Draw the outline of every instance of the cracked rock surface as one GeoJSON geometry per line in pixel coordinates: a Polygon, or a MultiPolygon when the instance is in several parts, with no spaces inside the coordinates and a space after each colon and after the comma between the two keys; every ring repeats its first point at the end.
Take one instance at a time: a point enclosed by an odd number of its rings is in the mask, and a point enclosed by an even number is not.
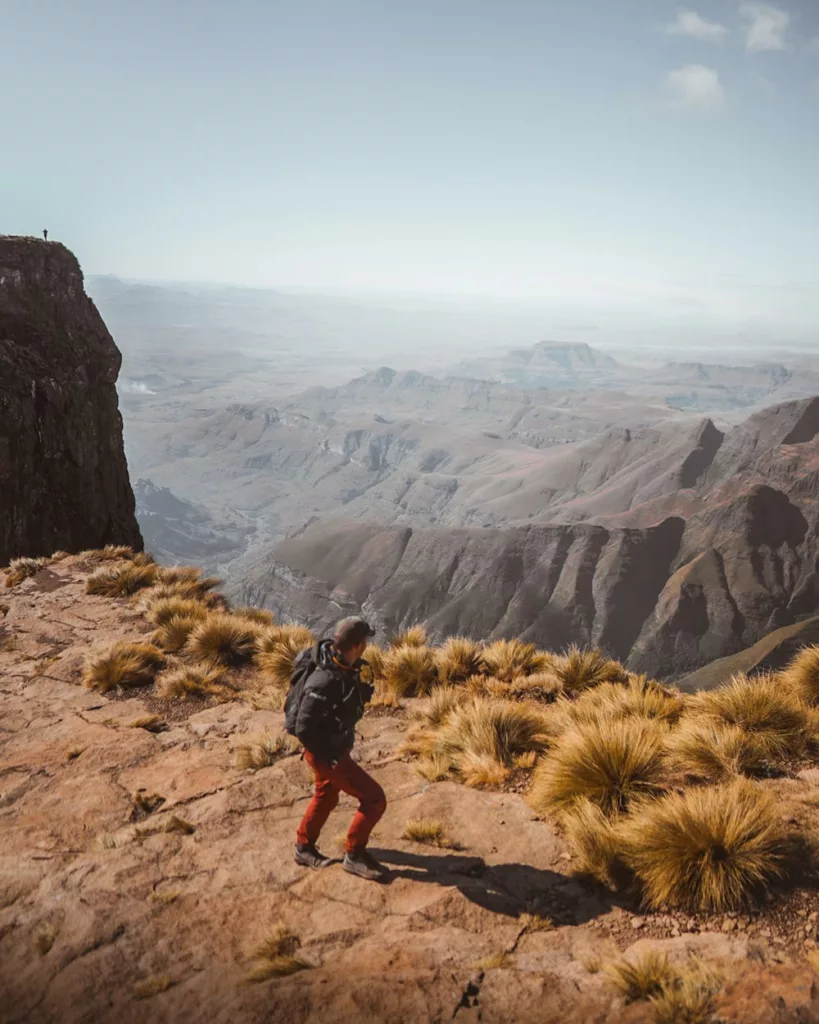
{"type": "MultiPolygon", "coordinates": [[[[723,930],[721,921],[681,932],[678,919],[638,915],[638,907],[574,878],[565,846],[550,824],[537,820],[517,793],[475,791],[450,782],[428,784],[396,752],[406,726],[406,716],[381,714],[364,717],[355,755],[384,785],[390,804],[371,845],[394,872],[390,885],[376,886],[342,872],[340,864],[312,873],[293,863],[294,830],[310,795],[310,779],[298,755],[253,773],[236,768],[235,748],[250,734],[281,728],[282,715],[244,703],[160,702],[148,692],[103,697],[80,686],[85,655],[118,639],[143,637],[151,630],[132,602],[87,596],[83,563],[71,557],[2,594],[0,680],[0,1019],[11,1024],[51,1022],[236,1021],[338,1022],[477,1021],[601,1022],[650,1020],[646,1003],[626,1007],[596,967],[623,952],[658,943],[675,959],[695,953],[724,969],[729,980],[719,1008],[724,1021],[819,1020],[819,1001],[812,971],[773,929],[770,943],[742,923],[723,930]],[[299,956],[311,967],[297,974],[254,984],[246,979],[256,948],[279,920],[300,938],[299,956]],[[458,849],[436,849],[400,839],[408,818],[440,819],[458,849]],[[155,734],[130,724],[150,713],[164,715],[168,728],[155,734]],[[153,811],[135,810],[134,796],[139,790],[162,799],[153,811]],[[553,923],[541,931],[531,925],[532,912],[553,923]],[[500,968],[480,963],[507,953],[500,968]]],[[[322,835],[322,848],[336,857],[354,805],[344,797],[322,835]]]]}

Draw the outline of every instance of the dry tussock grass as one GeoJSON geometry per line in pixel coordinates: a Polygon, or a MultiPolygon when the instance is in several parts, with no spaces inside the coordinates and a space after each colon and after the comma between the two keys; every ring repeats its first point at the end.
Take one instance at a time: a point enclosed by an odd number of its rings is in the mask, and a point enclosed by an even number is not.
{"type": "Polygon", "coordinates": [[[605,973],[610,981],[628,1002],[648,999],[653,996],[660,996],[675,980],[675,972],[665,953],[655,950],[649,949],[629,959],[624,957],[605,965],[605,973]]]}
{"type": "Polygon", "coordinates": [[[189,617],[185,616],[174,616],[165,622],[152,633],[151,638],[152,642],[168,653],[177,654],[183,650],[188,642],[191,634],[198,624],[203,621],[204,616],[189,617]]]}
{"type": "Polygon", "coordinates": [[[176,833],[187,835],[195,834],[196,826],[184,819],[176,815],[172,815],[162,824],[162,832],[169,834],[176,833]]]}
{"type": "Polygon", "coordinates": [[[69,748],[66,753],[66,760],[70,762],[78,759],[87,748],[86,746],[80,745],[76,745],[69,748]]]}
{"type": "Polygon", "coordinates": [[[606,816],[598,805],[587,799],[582,799],[574,804],[571,809],[563,815],[562,822],[567,840],[575,857],[575,870],[577,874],[596,879],[612,891],[619,889],[625,882],[625,873],[622,858],[622,843],[618,828],[619,822],[606,816]]]}
{"type": "Polygon", "coordinates": [[[686,716],[712,719],[736,726],[753,736],[760,753],[771,759],[802,754],[806,742],[807,718],[805,708],[793,690],[782,685],[778,679],[770,676],[751,679],[738,674],[722,686],[712,691],[697,693],[688,699],[686,716]]]}
{"type": "Polygon", "coordinates": [[[194,665],[178,665],[161,674],[156,681],[156,694],[163,699],[186,699],[190,697],[202,698],[207,697],[227,698],[234,695],[233,691],[222,683],[223,670],[220,666],[194,665]]]}
{"type": "Polygon", "coordinates": [[[390,648],[406,647],[425,647],[428,643],[428,634],[425,626],[420,624],[411,627],[394,635],[389,642],[390,648]]]}
{"type": "Polygon", "coordinates": [[[372,682],[377,683],[383,679],[384,671],[385,651],[380,647],[370,643],[366,648],[363,655],[363,659],[369,667],[372,678],[372,682]]]}
{"type": "Polygon", "coordinates": [[[720,980],[711,972],[696,970],[676,976],[662,992],[650,999],[652,1024],[715,1024],[717,1007],[716,996],[721,986],[720,980]]]}
{"type": "Polygon", "coordinates": [[[273,679],[277,686],[284,689],[288,687],[296,658],[302,651],[313,647],[317,642],[313,633],[304,627],[292,625],[271,626],[260,631],[255,642],[254,663],[260,670],[273,679]]]}
{"type": "Polygon", "coordinates": [[[586,797],[608,815],[624,811],[633,800],[658,794],[666,784],[667,776],[664,760],[664,731],[656,722],[638,719],[622,719],[608,722],[577,726],[564,733],[536,771],[530,798],[531,805],[541,814],[561,814],[586,797]]]}
{"type": "Polygon", "coordinates": [[[455,636],[447,639],[440,647],[435,649],[434,656],[438,677],[441,683],[447,684],[464,682],[474,675],[479,675],[484,669],[481,645],[465,637],[455,636]]]}
{"type": "Polygon", "coordinates": [[[695,719],[685,721],[669,735],[667,748],[670,767],[684,777],[712,783],[727,782],[741,774],[752,775],[760,771],[764,762],[763,752],[759,750],[753,735],[747,733],[739,726],[727,724],[719,720],[695,719]]]}
{"type": "Polygon", "coordinates": [[[252,965],[246,979],[252,982],[261,982],[277,977],[287,976],[309,968],[312,966],[296,955],[301,940],[282,922],[278,922],[254,952],[252,965]]]}
{"type": "Polygon", "coordinates": [[[411,819],[406,822],[401,838],[415,843],[434,846],[440,848],[453,848],[455,844],[447,836],[442,823],[436,820],[421,818],[417,819],[411,819]]]}
{"type": "Polygon", "coordinates": [[[13,560],[5,570],[5,586],[11,589],[37,573],[49,563],[49,559],[43,558],[20,557],[13,560]]]}
{"type": "Polygon", "coordinates": [[[632,677],[627,684],[617,683],[602,683],[594,688],[585,690],[574,700],[560,696],[550,719],[556,736],[574,726],[601,725],[619,720],[632,719],[653,720],[662,725],[673,726],[680,718],[684,705],[680,694],[642,677],[632,677]]]}
{"type": "Polygon", "coordinates": [[[430,782],[434,782],[441,781],[449,777],[452,765],[448,757],[440,754],[434,754],[422,756],[415,765],[415,772],[430,782]]]}
{"type": "Polygon", "coordinates": [[[167,726],[165,722],[160,716],[151,714],[151,715],[142,716],[135,719],[128,723],[130,728],[142,728],[149,732],[156,733],[164,731],[167,726]]]}
{"type": "Polygon", "coordinates": [[[124,545],[116,545],[110,544],[100,549],[88,549],[79,553],[78,558],[91,563],[101,563],[106,561],[127,560],[133,561],[136,555],[132,547],[124,545]]]}
{"type": "Polygon", "coordinates": [[[83,685],[102,694],[118,687],[124,689],[150,685],[164,662],[164,656],[158,648],[149,643],[120,641],[115,643],[104,652],[87,660],[82,673],[83,685]]]}
{"type": "Polygon", "coordinates": [[[814,704],[819,703],[819,646],[813,645],[804,648],[795,656],[780,676],[782,682],[801,698],[806,704],[814,704]]]}
{"type": "Polygon", "coordinates": [[[222,581],[216,577],[202,577],[200,568],[191,566],[178,565],[167,567],[157,567],[157,582],[165,586],[179,588],[179,592],[186,592],[191,596],[197,596],[201,599],[221,585],[222,581]]]}
{"type": "Polygon", "coordinates": [[[554,658],[546,652],[539,651],[535,644],[524,642],[518,639],[501,639],[493,642],[485,647],[482,652],[482,660],[488,675],[504,683],[511,683],[518,677],[549,671],[553,666],[554,658]]]}
{"type": "Polygon", "coordinates": [[[275,622],[273,613],[268,610],[249,606],[242,606],[233,609],[232,613],[237,617],[249,620],[263,626],[273,626],[275,622]]]}
{"type": "Polygon", "coordinates": [[[652,907],[680,907],[691,911],[716,912],[735,910],[747,903],[759,888],[783,877],[787,871],[792,838],[772,795],[755,783],[741,780],[720,786],[690,789],[683,792],[670,794],[641,808],[637,814],[623,821],[622,830],[626,859],[641,883],[646,904],[652,907]]]}
{"type": "Polygon", "coordinates": [[[554,671],[567,693],[578,693],[604,683],[626,683],[629,678],[629,673],[619,662],[606,658],[598,649],[582,649],[573,644],[562,657],[554,659],[554,671]]]}
{"type": "Polygon", "coordinates": [[[236,667],[249,662],[253,656],[258,629],[254,624],[242,619],[238,619],[226,612],[213,612],[195,625],[184,647],[184,653],[196,660],[209,666],[236,667]]]}
{"type": "Polygon", "coordinates": [[[434,654],[429,647],[409,644],[392,647],[386,654],[383,669],[385,690],[390,691],[398,697],[424,696],[436,685],[437,677],[434,654]]]}
{"type": "Polygon", "coordinates": [[[165,597],[156,597],[152,591],[148,593],[145,607],[147,620],[157,626],[162,626],[174,618],[182,617],[186,618],[203,619],[209,614],[207,606],[199,600],[176,594],[165,597]]]}
{"type": "Polygon", "coordinates": [[[435,728],[431,726],[425,731],[422,724],[413,735],[414,748],[429,761],[436,759],[440,766],[446,761],[468,786],[494,786],[503,782],[516,757],[529,751],[543,749],[546,741],[543,713],[533,705],[496,701],[480,697],[472,697],[465,701],[456,703],[435,728]]]}
{"type": "Polygon", "coordinates": [[[241,769],[249,769],[255,771],[272,765],[281,758],[295,754],[300,750],[300,743],[296,738],[282,730],[276,734],[264,733],[254,736],[248,737],[245,742],[236,747],[236,765],[241,769]]]}
{"type": "Polygon", "coordinates": [[[138,565],[132,562],[122,566],[113,566],[100,569],[90,575],[86,581],[86,590],[88,594],[114,598],[131,596],[141,590],[152,586],[156,578],[157,568],[153,565],[138,565]]]}

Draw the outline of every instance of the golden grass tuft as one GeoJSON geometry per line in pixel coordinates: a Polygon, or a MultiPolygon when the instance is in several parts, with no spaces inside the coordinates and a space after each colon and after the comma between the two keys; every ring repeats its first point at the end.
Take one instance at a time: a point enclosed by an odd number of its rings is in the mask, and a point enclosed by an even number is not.
{"type": "Polygon", "coordinates": [[[204,615],[188,616],[176,615],[161,624],[151,635],[152,642],[168,653],[177,654],[183,650],[195,628],[202,622],[206,614],[204,615]]]}
{"type": "Polygon", "coordinates": [[[522,700],[530,700],[542,703],[552,703],[562,694],[563,686],[558,677],[551,671],[540,671],[527,676],[519,676],[506,686],[509,699],[522,700]]]}
{"type": "Polygon", "coordinates": [[[546,742],[543,713],[533,705],[492,700],[484,697],[471,697],[452,708],[437,728],[432,727],[425,733],[422,725],[415,731],[411,741],[425,759],[436,760],[440,767],[447,761],[451,769],[468,785],[479,787],[497,785],[503,782],[516,757],[529,751],[542,750],[546,742]]]}
{"type": "Polygon", "coordinates": [[[85,745],[76,745],[69,748],[66,753],[66,760],[70,762],[78,759],[87,748],[85,745]]]}
{"type": "Polygon", "coordinates": [[[270,766],[283,757],[290,756],[298,752],[300,748],[300,743],[296,738],[283,731],[274,734],[264,733],[254,736],[248,737],[246,741],[236,747],[236,764],[239,769],[249,769],[254,771],[270,766]]]}
{"type": "Polygon", "coordinates": [[[224,612],[213,612],[197,623],[192,630],[183,650],[185,654],[202,663],[210,666],[235,667],[249,662],[253,656],[258,629],[254,624],[224,612]]]}
{"type": "Polygon", "coordinates": [[[605,815],[598,805],[586,798],[575,803],[570,810],[563,815],[562,822],[567,840],[575,857],[575,873],[596,879],[612,891],[619,889],[625,881],[622,857],[622,843],[619,833],[617,820],[613,821],[605,815]]]}
{"type": "Polygon", "coordinates": [[[564,655],[554,660],[554,670],[567,693],[578,693],[604,683],[626,683],[630,675],[619,662],[606,658],[598,649],[582,649],[573,644],[564,655]]]}
{"type": "Polygon", "coordinates": [[[537,912],[527,912],[520,915],[518,920],[528,933],[551,931],[554,927],[554,923],[553,919],[537,912]]]}
{"type": "Polygon", "coordinates": [[[154,565],[141,566],[132,563],[121,566],[116,566],[99,569],[88,577],[86,581],[86,590],[88,594],[113,598],[126,597],[130,596],[142,589],[152,586],[155,581],[157,569],[154,565]]]}
{"type": "Polygon", "coordinates": [[[418,819],[411,819],[406,822],[401,838],[411,842],[443,848],[453,848],[454,844],[446,835],[443,825],[440,821],[420,818],[418,819]]]}
{"type": "Polygon", "coordinates": [[[504,683],[511,683],[519,676],[526,676],[551,670],[554,661],[553,657],[547,653],[538,650],[535,644],[524,642],[518,639],[500,639],[486,646],[481,653],[486,673],[492,677],[504,683]]]}
{"type": "Polygon", "coordinates": [[[246,979],[252,982],[262,982],[273,978],[287,976],[309,968],[312,966],[296,955],[301,942],[283,922],[279,922],[254,951],[252,965],[246,979]]]}
{"type": "Polygon", "coordinates": [[[201,620],[209,614],[207,606],[197,599],[176,594],[164,597],[155,597],[149,592],[146,603],[146,616],[151,623],[157,626],[162,626],[174,619],[181,617],[201,620]]]}
{"type": "Polygon", "coordinates": [[[785,685],[790,688],[804,701],[808,704],[819,704],[819,645],[813,645],[804,648],[793,658],[784,671],[780,674],[780,678],[785,685]]]}
{"type": "Polygon", "coordinates": [[[452,765],[450,759],[444,755],[438,754],[424,756],[414,765],[416,773],[430,782],[435,782],[442,781],[449,777],[452,765]]]}
{"type": "Polygon", "coordinates": [[[430,692],[437,682],[437,675],[434,656],[430,647],[409,644],[392,647],[386,654],[383,668],[385,688],[399,697],[422,696],[430,692]]]}
{"type": "Polygon", "coordinates": [[[33,939],[34,947],[40,956],[45,956],[52,948],[59,932],[58,928],[53,923],[44,923],[36,932],[33,939]]]}
{"type": "Polygon", "coordinates": [[[165,974],[151,976],[135,983],[133,987],[133,997],[138,1000],[150,998],[167,990],[173,986],[174,982],[170,975],[165,974]]]}
{"type": "Polygon", "coordinates": [[[268,610],[249,606],[241,606],[233,609],[232,614],[239,618],[245,619],[263,626],[273,626],[275,621],[272,612],[268,610]]]}
{"type": "Polygon", "coordinates": [[[150,643],[118,641],[101,654],[88,658],[83,669],[82,678],[83,685],[100,693],[105,693],[118,687],[124,689],[150,685],[154,680],[157,672],[164,662],[164,656],[158,648],[150,643]]]}
{"type": "Polygon", "coordinates": [[[156,678],[156,694],[163,699],[179,699],[212,697],[225,698],[233,696],[233,690],[221,683],[223,670],[221,668],[195,664],[173,667],[156,678]]]}
{"type": "Polygon", "coordinates": [[[127,560],[133,560],[137,557],[132,547],[124,545],[117,545],[109,544],[100,549],[91,549],[85,550],[79,553],[78,558],[88,562],[99,563],[108,561],[127,560]]]}
{"type": "Polygon", "coordinates": [[[164,731],[167,727],[166,723],[160,716],[153,714],[141,716],[128,723],[129,728],[141,728],[152,733],[158,733],[164,731]]]}
{"type": "Polygon", "coordinates": [[[313,647],[317,641],[314,635],[308,628],[296,625],[280,625],[261,629],[256,636],[254,647],[254,662],[257,668],[272,678],[279,688],[288,688],[296,657],[303,651],[313,647]]]}
{"type": "Polygon", "coordinates": [[[677,978],[660,993],[650,999],[652,1024],[715,1024],[717,1007],[716,996],[720,987],[719,981],[712,981],[698,973],[689,973],[677,978]]]}
{"type": "Polygon", "coordinates": [[[604,970],[608,979],[629,1003],[661,995],[675,980],[675,972],[666,954],[656,950],[648,949],[629,959],[624,957],[606,964],[604,970]]]}
{"type": "Polygon", "coordinates": [[[752,775],[760,770],[764,761],[763,753],[759,748],[753,735],[746,732],[738,726],[727,724],[719,720],[693,718],[685,721],[670,733],[667,745],[669,766],[685,777],[711,783],[730,781],[741,774],[752,775]]]}
{"type": "Polygon", "coordinates": [[[531,805],[541,814],[564,812],[586,797],[608,815],[624,811],[634,799],[658,794],[666,784],[666,771],[664,763],[664,730],[655,722],[637,719],[624,719],[573,727],[562,735],[554,747],[538,766],[530,796],[531,805]]]}
{"type": "Polygon", "coordinates": [[[805,708],[797,695],[773,676],[750,678],[737,674],[725,684],[715,690],[697,693],[688,699],[686,717],[707,718],[738,726],[754,737],[759,752],[772,759],[802,754],[806,742],[807,718],[805,708]]]}
{"type": "Polygon", "coordinates": [[[742,780],[720,786],[696,788],[668,795],[643,807],[623,822],[622,829],[626,859],[641,883],[646,904],[654,908],[667,907],[680,908],[695,912],[721,912],[735,910],[748,903],[761,887],[776,881],[786,875],[792,838],[773,796],[752,782],[742,780]]]}
{"type": "Polygon", "coordinates": [[[384,673],[385,651],[380,647],[370,643],[366,648],[363,655],[363,659],[369,666],[372,680],[366,680],[376,683],[383,678],[384,673]]]}
{"type": "Polygon", "coordinates": [[[411,627],[394,635],[389,642],[390,648],[409,647],[425,647],[428,643],[428,634],[425,626],[420,624],[411,627]]]}
{"type": "Polygon", "coordinates": [[[458,636],[454,636],[447,639],[440,647],[435,649],[434,656],[438,677],[441,682],[447,684],[464,682],[472,676],[480,674],[484,669],[481,645],[470,639],[458,636]]]}
{"type": "Polygon", "coordinates": [[[59,563],[63,561],[70,556],[70,552],[60,549],[52,553],[49,560],[52,563],[59,563]]]}
{"type": "Polygon", "coordinates": [[[5,586],[9,588],[15,587],[27,579],[35,575],[48,564],[49,560],[46,558],[41,558],[20,557],[11,561],[9,565],[5,570],[5,586]]]}
{"type": "Polygon", "coordinates": [[[222,581],[216,577],[202,577],[200,568],[189,566],[177,565],[168,567],[157,567],[157,582],[166,586],[178,588],[181,593],[187,592],[191,596],[197,596],[201,599],[211,591],[221,585],[222,581]]]}

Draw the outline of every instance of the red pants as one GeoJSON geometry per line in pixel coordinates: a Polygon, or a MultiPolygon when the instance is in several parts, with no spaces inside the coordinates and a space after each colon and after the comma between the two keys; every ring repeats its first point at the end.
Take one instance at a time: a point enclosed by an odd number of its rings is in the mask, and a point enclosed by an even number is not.
{"type": "Polygon", "coordinates": [[[305,750],[304,759],[314,772],[315,780],[314,794],[297,832],[297,842],[302,845],[315,844],[329,816],[338,804],[340,792],[344,792],[358,799],[359,805],[347,835],[346,852],[355,852],[365,848],[373,829],[386,810],[386,799],[383,789],[362,767],[352,760],[349,753],[342,756],[334,767],[316,760],[310,752],[305,750]]]}

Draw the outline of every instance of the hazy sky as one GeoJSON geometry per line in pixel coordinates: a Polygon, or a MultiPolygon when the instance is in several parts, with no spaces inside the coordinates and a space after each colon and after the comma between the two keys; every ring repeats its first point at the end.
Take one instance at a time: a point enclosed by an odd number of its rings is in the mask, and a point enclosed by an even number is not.
{"type": "Polygon", "coordinates": [[[123,0],[0,0],[0,232],[37,233],[44,227],[76,251],[87,272],[159,279],[227,281],[241,284],[541,296],[704,309],[724,318],[787,317],[793,325],[819,323],[819,1],[794,0],[778,5],[732,0],[700,0],[689,7],[663,0],[123,0]]]}

